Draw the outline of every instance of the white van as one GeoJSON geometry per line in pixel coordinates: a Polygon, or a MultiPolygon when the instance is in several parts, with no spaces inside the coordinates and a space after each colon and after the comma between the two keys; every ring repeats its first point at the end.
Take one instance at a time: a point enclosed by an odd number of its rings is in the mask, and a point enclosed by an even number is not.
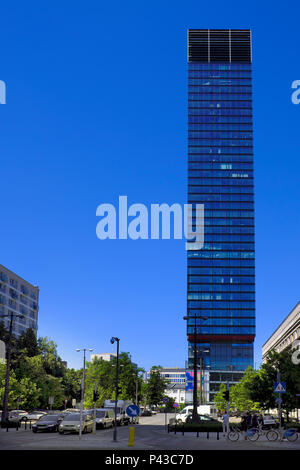
{"type": "MultiPolygon", "coordinates": [[[[193,411],[193,405],[189,405],[191,406],[186,406],[180,413],[176,414],[176,419],[177,423],[185,423],[188,416],[191,416],[193,411]]],[[[201,405],[197,407],[197,413],[200,415],[204,415],[211,416],[215,414],[215,410],[209,405],[201,405]]]]}

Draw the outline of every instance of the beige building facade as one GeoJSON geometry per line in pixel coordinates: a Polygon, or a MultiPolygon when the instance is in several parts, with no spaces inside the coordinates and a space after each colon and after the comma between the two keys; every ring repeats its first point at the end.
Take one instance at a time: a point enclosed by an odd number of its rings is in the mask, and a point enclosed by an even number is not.
{"type": "Polygon", "coordinates": [[[297,304],[269,338],[264,344],[262,348],[262,359],[265,363],[268,352],[275,349],[278,353],[282,351],[293,344],[295,340],[300,340],[300,301],[297,304]]]}

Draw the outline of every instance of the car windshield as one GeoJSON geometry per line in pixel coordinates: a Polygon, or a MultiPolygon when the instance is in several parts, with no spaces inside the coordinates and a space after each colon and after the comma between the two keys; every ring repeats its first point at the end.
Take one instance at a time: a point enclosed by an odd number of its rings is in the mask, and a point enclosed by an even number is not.
{"type": "MultiPolygon", "coordinates": [[[[65,421],[80,421],[80,417],[79,414],[73,414],[66,416],[65,421]]],[[[83,418],[84,420],[84,415],[83,418]]]]}
{"type": "Polygon", "coordinates": [[[60,417],[56,415],[49,415],[51,416],[46,415],[46,416],[41,417],[38,422],[53,422],[58,421],[56,420],[60,417]]]}
{"type": "Polygon", "coordinates": [[[96,416],[97,418],[101,418],[105,416],[105,411],[103,410],[101,411],[96,411],[96,416]]]}

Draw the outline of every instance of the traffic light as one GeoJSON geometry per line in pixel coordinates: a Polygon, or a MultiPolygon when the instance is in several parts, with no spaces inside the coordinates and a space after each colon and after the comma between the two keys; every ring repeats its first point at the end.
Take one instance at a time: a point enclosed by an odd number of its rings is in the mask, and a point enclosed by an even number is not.
{"type": "Polygon", "coordinates": [[[99,399],[99,393],[95,391],[94,390],[93,397],[93,401],[94,403],[98,401],[97,400],[99,399]]]}
{"type": "Polygon", "coordinates": [[[229,390],[225,390],[227,391],[223,391],[223,398],[227,401],[229,401],[229,390]]]}

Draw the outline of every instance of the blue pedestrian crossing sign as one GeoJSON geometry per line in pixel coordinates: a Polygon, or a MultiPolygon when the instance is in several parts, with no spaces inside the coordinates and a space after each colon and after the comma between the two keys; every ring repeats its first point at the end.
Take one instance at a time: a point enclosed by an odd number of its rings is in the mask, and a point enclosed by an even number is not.
{"type": "Polygon", "coordinates": [[[140,408],[137,405],[133,404],[131,405],[129,405],[126,410],[126,414],[130,417],[134,417],[139,416],[140,412],[140,408]]]}
{"type": "Polygon", "coordinates": [[[274,392],[277,393],[286,393],[286,383],[284,382],[275,382],[274,385],[274,392]]]}

